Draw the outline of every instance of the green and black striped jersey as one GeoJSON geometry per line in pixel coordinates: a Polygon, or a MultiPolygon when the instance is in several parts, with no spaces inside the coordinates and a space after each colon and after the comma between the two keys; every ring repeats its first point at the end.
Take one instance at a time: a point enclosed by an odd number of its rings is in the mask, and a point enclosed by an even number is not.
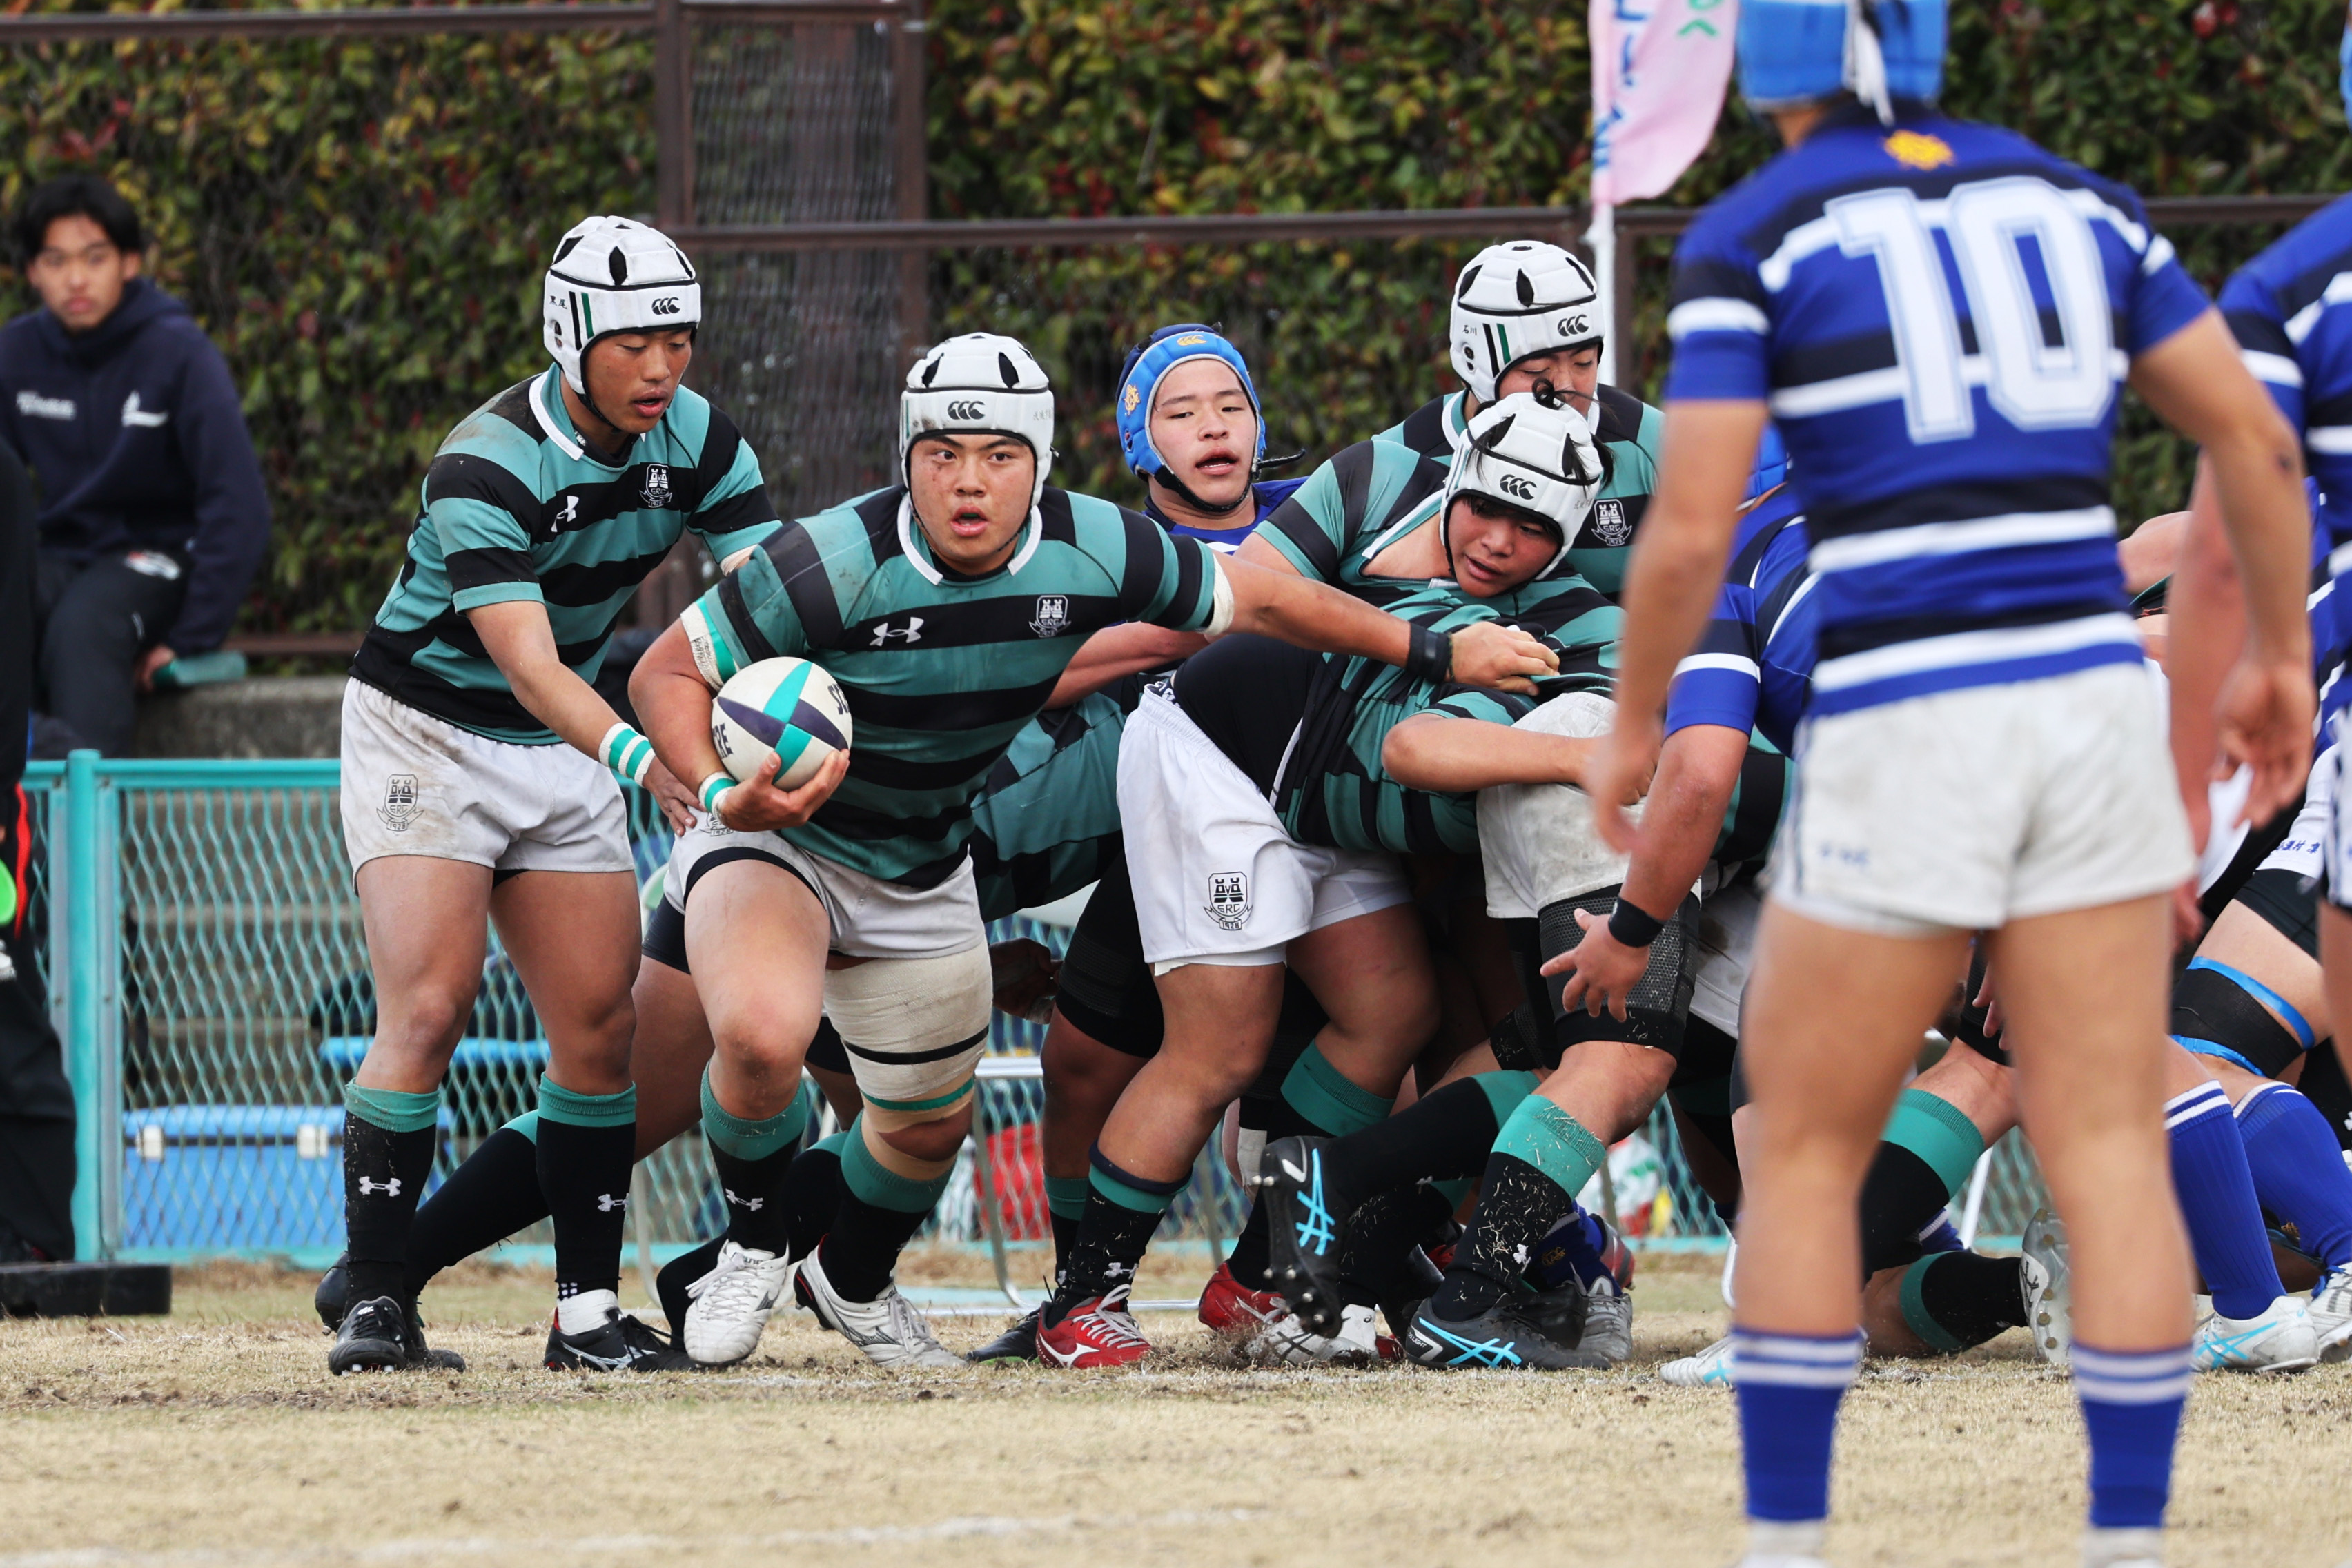
{"type": "Polygon", "coordinates": [[[1124,724],[1140,700],[1146,678],[1129,676],[1066,707],[1043,713],[1023,728],[992,766],[972,806],[974,830],[971,845],[983,919],[994,920],[1061,899],[1091,885],[1122,851],[1122,825],[1117,800],[1118,757],[1124,724]]]}
{"type": "MultiPolygon", "coordinates": [[[[1568,565],[1612,599],[1622,594],[1626,557],[1655,485],[1663,414],[1636,397],[1612,385],[1596,388],[1594,437],[1610,464],[1610,479],[1599,491],[1591,512],[1571,546],[1568,565]]],[[[1466,393],[1456,391],[1428,403],[1373,439],[1402,446],[1444,465],[1450,465],[1466,427],[1466,393]]]]}
{"type": "Polygon", "coordinates": [[[1388,605],[1391,613],[1449,634],[1480,620],[1499,619],[1542,636],[1560,655],[1560,672],[1541,681],[1538,698],[1412,680],[1402,669],[1358,658],[1327,656],[1271,798],[1286,830],[1300,843],[1402,853],[1478,852],[1475,793],[1441,794],[1409,788],[1386,773],[1381,754],[1389,731],[1408,718],[1428,711],[1511,725],[1539,701],[1572,691],[1607,691],[1613,670],[1622,613],[1579,580],[1573,592],[1557,592],[1537,615],[1503,613],[1494,600],[1463,603],[1457,593],[1436,587],[1388,605]]]}
{"type": "Polygon", "coordinates": [[[1215,557],[1200,541],[1172,537],[1144,516],[1095,499],[1047,488],[1004,567],[979,578],[956,577],[938,566],[898,486],[785,525],[686,613],[685,625],[699,667],[719,681],[757,660],[788,654],[812,658],[840,682],[854,725],[848,775],[809,824],[782,833],[807,850],[868,875],[918,888],[938,885],[962,863],[972,829],[972,801],[1010,743],[1044,709],[1058,679],[1089,633],[1131,620],[1187,631],[1203,629],[1214,610],[1215,557]]]}
{"type": "Polygon", "coordinates": [[[614,626],[638,585],[689,527],[720,561],[764,539],[780,526],[753,453],[725,415],[683,386],[654,429],[636,438],[620,465],[605,464],[584,446],[563,405],[552,368],[509,389],[467,416],[441,444],[425,477],[404,564],[354,658],[351,674],[404,703],[496,740],[526,744],[556,744],[557,737],[520,704],[465,613],[502,601],[542,602],[561,659],[584,679],[594,679],[614,626]]]}

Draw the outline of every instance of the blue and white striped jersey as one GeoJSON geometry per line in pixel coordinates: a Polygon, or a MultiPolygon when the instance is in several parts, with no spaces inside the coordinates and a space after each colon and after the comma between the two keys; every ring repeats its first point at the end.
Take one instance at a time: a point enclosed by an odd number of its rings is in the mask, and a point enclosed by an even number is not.
{"type": "MultiPolygon", "coordinates": [[[[2340,670],[2352,641],[2340,605],[2347,602],[2345,578],[2352,573],[2352,197],[2346,196],[2305,220],[2233,276],[2222,290],[2221,307],[2248,364],[2303,439],[2315,520],[2315,553],[2325,552],[2329,584],[2313,597],[2312,631],[2315,668],[2326,678],[2340,670]]],[[[2352,704],[2352,683],[2337,678],[2323,689],[2322,736],[2327,733],[2326,719],[2352,704]]]]}
{"type": "Polygon", "coordinates": [[[1808,521],[1821,630],[1812,711],[1830,714],[1940,690],[2035,679],[2142,657],[2126,610],[2108,487],[2118,388],[2131,360],[2194,321],[2209,305],[2127,189],[2091,175],[2006,131],[1915,111],[1891,130],[1858,108],[1840,114],[1706,208],[1678,247],[1669,330],[1676,343],[1667,400],[1768,401],[1808,521]]]}
{"type": "Polygon", "coordinates": [[[1679,664],[1669,694],[1664,733],[1705,724],[1759,733],[1784,754],[1792,752],[1795,731],[1808,709],[1819,628],[1820,597],[1807,563],[1811,546],[1802,510],[1792,487],[1781,485],[1740,519],[1723,586],[1698,648],[1679,664]]]}

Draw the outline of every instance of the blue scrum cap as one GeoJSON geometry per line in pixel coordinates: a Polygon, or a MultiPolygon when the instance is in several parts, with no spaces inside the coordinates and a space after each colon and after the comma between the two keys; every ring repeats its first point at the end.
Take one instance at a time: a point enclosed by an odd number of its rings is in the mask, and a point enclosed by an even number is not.
{"type": "Polygon", "coordinates": [[[1848,90],[1891,123],[1893,99],[1933,101],[1940,92],[1947,26],[1946,0],[1744,0],[1738,17],[1737,44],[1740,91],[1752,107],[1768,110],[1822,100],[1848,90]]]}
{"type": "Polygon", "coordinates": [[[1215,359],[1232,366],[1259,418],[1253,466],[1265,458],[1265,435],[1264,412],[1247,363],[1238,348],[1213,328],[1197,323],[1184,323],[1160,328],[1141,345],[1130,350],[1123,365],[1115,406],[1116,426],[1125,457],[1135,474],[1147,477],[1159,474],[1166,465],[1150,440],[1149,426],[1151,410],[1160,381],[1177,365],[1197,359],[1215,359]]]}

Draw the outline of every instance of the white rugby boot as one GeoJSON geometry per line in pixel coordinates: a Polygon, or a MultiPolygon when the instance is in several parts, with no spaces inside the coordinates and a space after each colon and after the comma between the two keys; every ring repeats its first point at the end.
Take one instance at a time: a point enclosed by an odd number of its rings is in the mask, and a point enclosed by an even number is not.
{"type": "Polygon", "coordinates": [[[1668,1384],[1682,1387],[1731,1389],[1732,1340],[1727,1335],[1692,1355],[1668,1362],[1660,1368],[1659,1374],[1668,1384]]]}
{"type": "Polygon", "coordinates": [[[2082,1554],[2083,1568],[2162,1568],[2163,1531],[2159,1529],[2093,1528],[2084,1532],[2082,1554]]]}
{"type": "Polygon", "coordinates": [[[1376,1310],[1369,1305],[1343,1305],[1338,1332],[1328,1336],[1313,1333],[1297,1315],[1285,1313],[1246,1342],[1244,1354],[1253,1362],[1264,1364],[1318,1365],[1330,1364],[1366,1366],[1398,1358],[1399,1352],[1393,1340],[1383,1345],[1376,1329],[1376,1310]]]}
{"type": "Polygon", "coordinates": [[[2254,1319],[2234,1320],[2211,1312],[2200,1322],[2193,1342],[2193,1364],[2198,1371],[2288,1373],[2305,1371],[2321,1359],[2317,1338],[2302,1305],[2289,1297],[2280,1296],[2254,1319]]]}
{"type": "Polygon", "coordinates": [[[2026,1227],[2021,1239],[2021,1283],[2026,1323],[2038,1355],[2045,1364],[2063,1370],[2069,1369],[2072,1340],[2070,1251],[2063,1223],[2047,1208],[2038,1211],[2026,1227]]]}
{"type": "Polygon", "coordinates": [[[2305,1313],[2314,1331],[2321,1360],[2334,1364],[2352,1358],[2352,1266],[2333,1271],[2313,1292],[2305,1313]]]}
{"type": "Polygon", "coordinates": [[[728,1365],[744,1360],[756,1349],[765,1326],[789,1283],[793,1267],[782,1255],[747,1248],[731,1240],[724,1242],[713,1268],[687,1288],[690,1300],[684,1324],[684,1347],[690,1359],[704,1366],[728,1365]]]}
{"type": "Polygon", "coordinates": [[[893,1279],[875,1300],[860,1303],[841,1297],[823,1273],[819,1250],[812,1252],[800,1265],[793,1283],[797,1298],[824,1325],[848,1339],[877,1365],[893,1370],[966,1370],[967,1363],[938,1342],[926,1319],[901,1295],[893,1279]]]}
{"type": "Polygon", "coordinates": [[[1746,1554],[1734,1568],[1826,1568],[1821,1554],[1826,1526],[1819,1521],[1801,1523],[1772,1523],[1750,1519],[1748,1522],[1748,1547],[1746,1554]]]}

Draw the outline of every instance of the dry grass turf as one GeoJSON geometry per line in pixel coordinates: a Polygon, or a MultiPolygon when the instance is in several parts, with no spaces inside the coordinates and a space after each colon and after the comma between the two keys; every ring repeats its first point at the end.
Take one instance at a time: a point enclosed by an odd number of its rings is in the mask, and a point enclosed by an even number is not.
{"type": "MultiPolygon", "coordinates": [[[[1726,1564],[1738,1543],[1735,1430],[1727,1395],[1664,1386],[1654,1368],[1720,1332],[1713,1261],[1651,1258],[1637,1289],[1637,1363],[1612,1374],[1237,1370],[1187,1314],[1146,1320],[1159,1351],[1144,1371],[1082,1374],[1013,1368],[909,1376],[882,1374],[799,1312],[779,1316],[751,1363],[722,1374],[583,1377],[538,1369],[551,1290],[545,1275],[476,1266],[444,1279],[425,1300],[436,1339],[468,1357],[468,1373],[330,1379],[305,1277],[230,1266],[182,1273],[171,1319],[0,1323],[0,1494],[7,1499],[0,1566],[498,1563],[589,1568],[802,1559],[902,1568],[1496,1563],[1726,1564]]],[[[1954,1362],[1874,1363],[1846,1405],[1832,1544],[1839,1565],[2070,1564],[2083,1503],[2079,1430],[2069,1389],[2013,1334],[1954,1362]]],[[[2261,1561],[2326,1568],[2352,1551],[2352,1365],[2276,1382],[2202,1377],[2192,1400],[2175,1499],[2175,1568],[2261,1561]]],[[[912,1258],[910,1282],[982,1284],[972,1258],[912,1258]]],[[[996,1331],[997,1318],[942,1321],[942,1338],[961,1350],[996,1331]]],[[[1170,1295],[1196,1281],[1162,1273],[1138,1294],[1170,1295]]]]}

